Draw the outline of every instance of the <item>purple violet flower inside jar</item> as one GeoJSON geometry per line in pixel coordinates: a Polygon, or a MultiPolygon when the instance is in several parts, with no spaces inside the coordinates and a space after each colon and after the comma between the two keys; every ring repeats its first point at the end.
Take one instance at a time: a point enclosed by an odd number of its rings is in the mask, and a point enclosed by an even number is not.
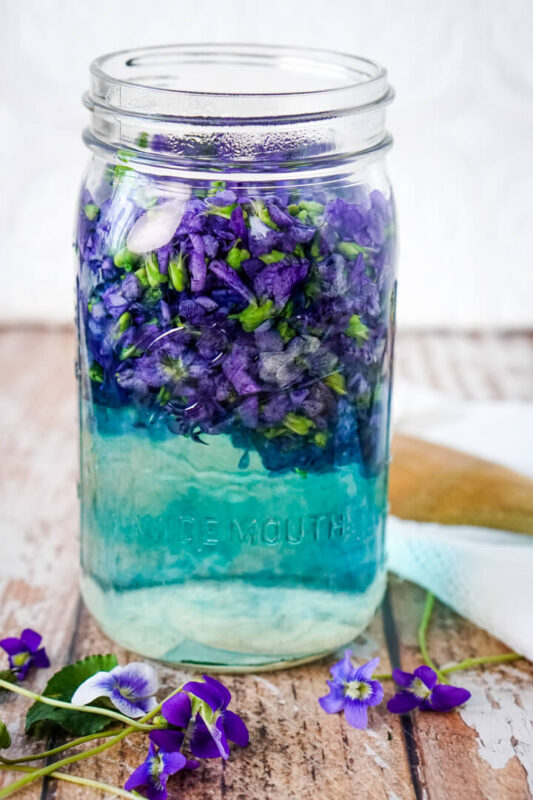
{"type": "Polygon", "coordinates": [[[325,51],[274,46],[179,45],[126,51],[98,58],[91,66],[91,87],[84,99],[91,119],[84,138],[91,156],[81,192],[77,230],[81,485],[81,550],[83,591],[86,603],[106,633],[132,651],[170,662],[234,670],[278,667],[317,657],[350,641],[370,622],[385,588],[384,534],[387,506],[388,436],[396,284],[394,203],[383,160],[392,141],[385,130],[385,110],[393,95],[384,69],[365,59],[325,51]]]}

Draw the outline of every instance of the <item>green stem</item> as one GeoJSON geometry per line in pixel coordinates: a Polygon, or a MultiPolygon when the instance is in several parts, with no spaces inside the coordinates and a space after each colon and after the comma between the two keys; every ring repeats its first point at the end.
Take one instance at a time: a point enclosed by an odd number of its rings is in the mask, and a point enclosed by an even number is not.
{"type": "MultiPolygon", "coordinates": [[[[51,777],[78,785],[88,786],[113,795],[121,797],[137,799],[140,795],[129,792],[124,789],[101,782],[64,773],[55,771],[49,774],[51,777]]],[[[0,769],[9,769],[30,774],[34,771],[30,768],[21,766],[0,766],[0,769]]]]}
{"type": "MultiPolygon", "coordinates": [[[[516,653],[507,653],[505,654],[484,656],[468,658],[462,661],[440,669],[438,671],[441,676],[457,671],[470,669],[474,667],[486,664],[494,664],[517,661],[525,657],[516,653]]],[[[381,681],[392,680],[392,673],[375,674],[373,678],[381,681]]]]}
{"type": "Polygon", "coordinates": [[[444,679],[442,673],[437,667],[431,658],[428,651],[426,639],[428,629],[435,603],[435,597],[429,590],[426,595],[426,599],[423,613],[418,632],[418,641],[420,650],[424,663],[436,672],[438,677],[444,684],[448,682],[444,679]]]}
{"type": "Polygon", "coordinates": [[[70,703],[50,698],[30,691],[19,686],[0,679],[0,687],[38,702],[55,707],[61,708],[104,716],[117,720],[129,726],[141,731],[151,730],[151,726],[147,726],[143,724],[112,710],[93,706],[77,706],[70,703]]]}
{"type": "Polygon", "coordinates": [[[456,664],[445,667],[440,670],[441,673],[448,674],[460,670],[470,669],[470,668],[486,664],[495,664],[515,661],[525,658],[521,655],[513,652],[504,654],[468,658],[456,664]]]}
{"type": "Polygon", "coordinates": [[[71,749],[92,740],[103,738],[109,738],[121,732],[122,729],[116,728],[98,733],[77,738],[50,750],[14,759],[8,759],[0,756],[0,763],[7,765],[14,765],[26,762],[38,760],[50,757],[66,750],[71,749]]]}
{"type": "MultiPolygon", "coordinates": [[[[105,743],[96,747],[86,750],[81,753],[65,758],[46,766],[32,771],[23,778],[12,783],[0,791],[0,798],[4,798],[9,796],[30,783],[39,778],[49,775],[57,769],[99,754],[112,747],[132,733],[136,732],[139,730],[131,725],[105,743]]],[[[180,686],[140,720],[140,724],[144,724],[154,717],[161,709],[164,702],[175,694],[182,690],[180,686]]],[[[152,729],[151,725],[148,729],[152,729]]]]}
{"type": "Polygon", "coordinates": [[[125,729],[120,733],[107,742],[103,744],[80,753],[63,759],[41,768],[33,770],[24,777],[10,784],[0,791],[0,798],[8,797],[25,786],[37,779],[48,775],[60,768],[77,762],[85,759],[93,755],[97,755],[113,746],[130,734],[136,730],[131,727],[125,729]]]}

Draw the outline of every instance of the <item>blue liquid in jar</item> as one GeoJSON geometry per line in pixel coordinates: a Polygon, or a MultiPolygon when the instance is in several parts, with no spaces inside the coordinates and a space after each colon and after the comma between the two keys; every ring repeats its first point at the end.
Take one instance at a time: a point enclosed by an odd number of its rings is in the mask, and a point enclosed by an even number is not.
{"type": "Polygon", "coordinates": [[[202,436],[204,444],[169,432],[164,426],[136,427],[134,411],[86,405],[82,405],[81,475],[82,525],[82,588],[87,605],[109,637],[135,652],[164,661],[229,669],[273,667],[309,659],[342,646],[366,627],[381,599],[385,587],[384,532],[387,504],[386,468],[366,478],[357,462],[323,472],[273,473],[265,468],[257,451],[244,455],[226,435],[202,436]]]}

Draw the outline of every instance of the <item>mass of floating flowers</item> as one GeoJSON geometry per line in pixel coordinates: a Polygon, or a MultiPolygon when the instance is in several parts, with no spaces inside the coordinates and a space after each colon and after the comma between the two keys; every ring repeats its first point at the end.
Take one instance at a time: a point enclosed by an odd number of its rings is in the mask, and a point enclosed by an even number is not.
{"type": "MultiPolygon", "coordinates": [[[[0,688],[35,700],[26,717],[26,731],[45,737],[57,730],[77,737],[48,751],[11,759],[0,756],[0,770],[22,772],[23,776],[0,790],[0,799],[7,797],[45,775],[128,798],[143,796],[151,800],[166,800],[168,793],[167,782],[177,773],[198,768],[200,759],[229,759],[231,743],[243,748],[249,744],[248,728],[240,715],[230,709],[231,693],[224,684],[207,675],[180,685],[160,702],[156,697],[160,685],[154,666],[139,661],[119,667],[114,656],[91,656],[61,669],[51,678],[41,695],[20,686],[32,668],[44,668],[50,665],[38,633],[27,629],[19,636],[1,640],[0,645],[8,655],[10,669],[0,672],[0,688]],[[126,781],[123,789],[95,780],[63,772],[62,768],[110,749],[132,734],[147,736],[147,755],[126,781]],[[50,762],[50,758],[92,741],[88,749],[50,762]],[[46,766],[35,768],[26,766],[26,762],[42,760],[46,766]],[[103,744],[94,744],[96,739],[105,739],[103,744]],[[122,727],[109,727],[118,722],[122,727]]],[[[347,723],[354,728],[365,729],[368,724],[368,709],[381,703],[384,696],[382,681],[394,679],[400,690],[387,701],[387,709],[395,715],[414,711],[448,712],[470,699],[468,690],[448,685],[447,673],[485,664],[518,660],[520,656],[514,653],[474,658],[437,670],[433,664],[422,664],[411,673],[396,669],[389,675],[374,675],[379,657],[356,667],[352,662],[352,650],[346,650],[343,658],[332,666],[328,694],[318,699],[320,706],[329,714],[343,712],[347,723]]],[[[419,632],[420,651],[429,662],[425,638],[434,598],[428,593],[426,608],[419,632]]],[[[0,750],[9,748],[11,741],[6,725],[0,719],[0,750]]]]}
{"type": "Polygon", "coordinates": [[[381,419],[387,414],[388,349],[391,345],[391,319],[394,291],[394,212],[392,199],[363,185],[332,189],[322,187],[251,189],[228,183],[206,183],[204,188],[179,186],[179,198],[142,183],[139,175],[128,189],[128,173],[114,171],[112,193],[99,205],[88,188],[82,193],[76,247],[80,263],[79,312],[88,359],[86,366],[93,401],[99,406],[132,408],[137,414],[136,425],[163,425],[177,435],[199,438],[203,434],[227,434],[243,452],[257,450],[267,470],[322,470],[354,460],[371,472],[384,455],[381,419]]]}

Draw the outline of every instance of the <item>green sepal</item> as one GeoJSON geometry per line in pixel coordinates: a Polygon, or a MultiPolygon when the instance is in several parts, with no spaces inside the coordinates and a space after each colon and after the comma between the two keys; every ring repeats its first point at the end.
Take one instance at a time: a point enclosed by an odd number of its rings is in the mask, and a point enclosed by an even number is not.
{"type": "Polygon", "coordinates": [[[299,208],[313,214],[322,214],[325,209],[324,205],[318,202],[310,200],[303,200],[299,202],[299,208]]]}
{"type": "Polygon", "coordinates": [[[263,201],[258,199],[252,201],[252,205],[255,215],[265,224],[272,229],[279,230],[278,226],[273,221],[270,216],[268,209],[263,201]]]}
{"type": "Polygon", "coordinates": [[[349,259],[355,259],[358,255],[362,254],[366,254],[366,248],[354,242],[348,242],[342,241],[337,244],[337,248],[338,252],[344,256],[349,259]]]}
{"type": "Polygon", "coordinates": [[[302,436],[306,436],[315,425],[313,421],[303,415],[299,415],[293,412],[289,412],[284,419],[284,424],[287,429],[296,434],[302,436]]]}
{"type": "Polygon", "coordinates": [[[329,438],[329,434],[325,431],[317,431],[314,436],[313,440],[316,445],[320,447],[325,447],[329,438]]]}
{"type": "Polygon", "coordinates": [[[236,270],[239,270],[243,261],[250,259],[250,252],[245,248],[241,248],[237,245],[240,241],[239,238],[229,251],[226,257],[226,261],[230,267],[236,270]]]}
{"type": "Polygon", "coordinates": [[[211,196],[215,195],[220,192],[225,190],[226,186],[226,182],[222,180],[218,180],[210,182],[210,188],[207,192],[207,196],[211,196]]]}
{"type": "Polygon", "coordinates": [[[307,479],[308,475],[308,472],[298,467],[295,467],[293,471],[303,479],[307,479]]]}
{"type": "Polygon", "coordinates": [[[320,250],[320,246],[319,235],[317,231],[313,238],[310,250],[311,255],[315,260],[319,259],[321,255],[320,250]]]}
{"type": "Polygon", "coordinates": [[[115,254],[113,261],[117,268],[123,269],[127,272],[131,272],[138,264],[140,259],[138,255],[130,252],[127,248],[123,248],[115,254]]]}
{"type": "Polygon", "coordinates": [[[170,281],[173,287],[176,291],[181,292],[185,289],[188,281],[188,276],[184,261],[184,257],[181,251],[180,252],[177,259],[172,259],[169,261],[168,268],[170,281]]]}
{"type": "Polygon", "coordinates": [[[220,216],[230,220],[233,211],[238,204],[234,203],[226,206],[219,206],[211,205],[205,212],[206,214],[220,216]]]}
{"type": "Polygon", "coordinates": [[[10,669],[0,671],[0,679],[6,682],[13,683],[17,683],[17,678],[14,671],[10,669]]]}
{"type": "Polygon", "coordinates": [[[166,283],[168,280],[168,276],[160,273],[157,255],[152,253],[145,257],[145,266],[147,278],[151,288],[157,289],[161,283],[166,283]]]}
{"type": "Polygon", "coordinates": [[[278,324],[277,329],[283,341],[287,343],[293,339],[296,333],[290,326],[287,321],[283,320],[278,324]]]}
{"type": "Polygon", "coordinates": [[[167,387],[162,386],[159,391],[156,397],[156,402],[161,405],[166,405],[170,399],[171,395],[167,387]]]}
{"type": "Polygon", "coordinates": [[[11,743],[11,738],[7,727],[4,722],[0,719],[0,749],[6,749],[10,747],[11,743]]]}
{"type": "Polygon", "coordinates": [[[159,287],[155,288],[150,286],[144,291],[142,301],[144,305],[151,308],[155,306],[161,300],[163,296],[163,292],[159,287]]]}
{"type": "Polygon", "coordinates": [[[89,369],[88,373],[89,377],[92,382],[101,384],[104,379],[104,371],[102,366],[97,362],[93,361],[89,369]]]}
{"type": "Polygon", "coordinates": [[[259,305],[256,301],[253,301],[242,311],[238,314],[230,316],[240,321],[244,331],[249,332],[253,331],[266,320],[274,316],[275,311],[272,300],[268,300],[259,305]]]}
{"type": "Polygon", "coordinates": [[[142,351],[138,349],[135,345],[131,345],[127,347],[123,347],[119,355],[120,360],[124,360],[135,357],[138,357],[142,355],[142,351]]]}
{"type": "Polygon", "coordinates": [[[149,137],[147,132],[141,132],[138,137],[136,141],[137,146],[143,148],[147,148],[148,146],[149,141],[149,137]]]}
{"type": "Polygon", "coordinates": [[[286,435],[287,432],[285,428],[279,427],[268,428],[263,430],[262,432],[265,438],[268,440],[280,437],[286,435]]]}
{"type": "Polygon", "coordinates": [[[135,271],[134,273],[143,288],[148,288],[150,284],[149,283],[146,268],[143,266],[135,271]]]}
{"type": "Polygon", "coordinates": [[[359,315],[353,314],[350,318],[348,326],[344,332],[346,335],[359,341],[364,341],[368,340],[369,332],[368,328],[361,320],[359,315]]]}
{"type": "Polygon", "coordinates": [[[261,261],[266,264],[270,264],[277,263],[287,257],[287,254],[277,250],[273,250],[259,257],[261,261]]]}
{"type": "Polygon", "coordinates": [[[323,381],[327,386],[335,392],[340,395],[347,395],[346,384],[345,379],[342,373],[337,372],[331,374],[326,377],[323,381]]]}
{"type": "Polygon", "coordinates": [[[304,258],[305,256],[305,251],[303,245],[300,243],[295,246],[295,247],[293,252],[296,257],[300,258],[304,258]]]}
{"type": "Polygon", "coordinates": [[[92,203],[88,203],[84,206],[83,210],[85,215],[90,221],[94,221],[99,214],[100,208],[92,203]]]}
{"type": "MultiPolygon", "coordinates": [[[[46,705],[37,701],[29,708],[26,718],[26,733],[42,736],[48,735],[60,728],[73,736],[82,736],[100,732],[114,722],[110,719],[103,716],[46,705]]],[[[114,654],[107,655],[94,655],[79,661],[60,670],[49,680],[42,695],[66,702],[70,702],[73,695],[77,688],[91,676],[100,671],[109,671],[117,665],[117,659],[114,654]]]]}
{"type": "Polygon", "coordinates": [[[119,317],[118,322],[118,329],[120,333],[125,332],[131,325],[131,316],[130,312],[126,311],[119,317]]]}

